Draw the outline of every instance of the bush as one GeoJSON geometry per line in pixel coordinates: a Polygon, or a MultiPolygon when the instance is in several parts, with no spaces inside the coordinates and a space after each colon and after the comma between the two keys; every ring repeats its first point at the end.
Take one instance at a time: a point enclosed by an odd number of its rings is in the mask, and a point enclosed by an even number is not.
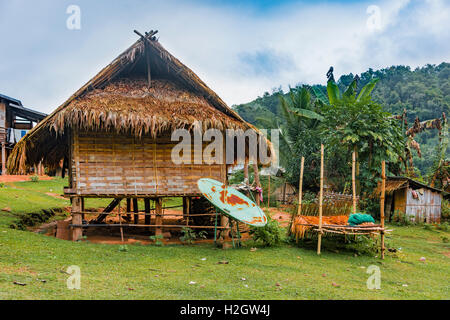
{"type": "Polygon", "coordinates": [[[396,224],[402,226],[407,226],[412,224],[412,222],[410,218],[403,212],[399,210],[395,210],[392,216],[392,221],[396,224]]]}
{"type": "Polygon", "coordinates": [[[31,182],[38,182],[39,180],[39,176],[38,175],[34,175],[30,177],[31,182]]]}
{"type": "Polygon", "coordinates": [[[197,238],[205,239],[207,238],[206,234],[207,235],[206,231],[200,231],[198,234],[194,232],[191,228],[185,227],[183,227],[181,231],[183,234],[183,236],[179,238],[184,243],[189,244],[193,244],[194,242],[197,238]]]}
{"type": "Polygon", "coordinates": [[[443,199],[441,206],[441,219],[444,221],[450,220],[450,201],[448,200],[443,199]]]}
{"type": "Polygon", "coordinates": [[[163,246],[164,244],[161,240],[164,238],[163,235],[152,235],[154,236],[150,236],[149,239],[153,241],[156,246],[163,246]]]}
{"type": "Polygon", "coordinates": [[[268,221],[265,227],[252,227],[250,231],[251,237],[252,235],[253,240],[262,242],[265,247],[274,246],[280,244],[282,235],[282,230],[279,224],[276,220],[271,219],[271,217],[267,215],[268,221]]]}

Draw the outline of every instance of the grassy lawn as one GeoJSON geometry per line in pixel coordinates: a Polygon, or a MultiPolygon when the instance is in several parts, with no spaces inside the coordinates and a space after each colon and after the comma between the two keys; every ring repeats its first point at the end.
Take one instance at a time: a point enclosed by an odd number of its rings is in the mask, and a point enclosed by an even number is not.
{"type": "Polygon", "coordinates": [[[395,253],[388,253],[384,262],[372,255],[355,255],[354,251],[341,249],[337,252],[332,243],[325,241],[322,256],[317,256],[313,247],[314,243],[309,247],[284,244],[275,248],[259,248],[252,253],[250,249],[255,243],[248,242],[244,248],[223,250],[210,245],[168,246],[163,247],[138,245],[128,245],[125,250],[117,245],[92,244],[88,242],[72,243],[29,232],[8,228],[17,217],[30,210],[36,211],[68,205],[68,201],[44,195],[62,185],[65,181],[43,181],[38,183],[16,183],[0,189],[0,210],[8,206],[12,212],[0,212],[0,299],[446,299],[450,296],[449,263],[450,246],[443,237],[450,238],[450,232],[419,226],[400,227],[390,226],[394,230],[387,240],[390,247],[402,249],[395,253]],[[66,284],[68,276],[65,271],[71,264],[81,267],[81,290],[68,290],[66,284]],[[366,271],[371,264],[381,268],[381,290],[368,290],[366,286],[368,275],[366,271]],[[217,264],[225,259],[229,264],[217,264]],[[22,286],[13,283],[27,284],[22,286]]]}

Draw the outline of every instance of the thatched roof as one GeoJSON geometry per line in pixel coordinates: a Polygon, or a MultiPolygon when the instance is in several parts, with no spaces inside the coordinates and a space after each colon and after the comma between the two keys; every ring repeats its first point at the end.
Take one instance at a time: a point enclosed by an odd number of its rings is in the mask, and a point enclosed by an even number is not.
{"type": "Polygon", "coordinates": [[[137,136],[148,135],[155,136],[163,132],[179,128],[191,129],[194,124],[201,120],[204,129],[215,128],[220,130],[229,129],[258,130],[240,117],[235,111],[230,108],[192,71],[162,47],[154,37],[150,36],[146,40],[140,39],[105,68],[34,128],[18,143],[8,159],[8,170],[14,173],[32,166],[42,161],[47,166],[56,166],[67,153],[67,133],[72,129],[104,131],[130,133],[137,136]],[[151,72],[151,87],[148,86],[147,60],[149,61],[151,72]]]}
{"type": "MultiPolygon", "coordinates": [[[[429,189],[435,192],[441,193],[445,193],[445,191],[431,187],[427,185],[407,177],[399,176],[395,176],[391,177],[387,177],[385,184],[385,190],[386,194],[390,194],[397,190],[404,188],[411,187],[415,189],[422,188],[429,189]]],[[[372,195],[374,197],[380,197],[381,191],[381,181],[379,181],[377,187],[374,191],[372,195]]]]}

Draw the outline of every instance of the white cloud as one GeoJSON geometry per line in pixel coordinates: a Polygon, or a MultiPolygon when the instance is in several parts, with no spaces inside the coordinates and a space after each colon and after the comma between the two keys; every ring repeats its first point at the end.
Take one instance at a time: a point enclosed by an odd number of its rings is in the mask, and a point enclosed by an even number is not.
{"type": "Polygon", "coordinates": [[[450,5],[445,0],[425,1],[404,0],[396,1],[372,1],[364,3],[291,3],[260,12],[250,6],[214,5],[195,2],[145,2],[140,0],[124,3],[77,1],[82,11],[82,31],[69,31],[65,29],[65,10],[71,1],[54,2],[49,0],[40,2],[40,7],[30,7],[29,2],[19,1],[9,5],[0,4],[0,38],[12,43],[14,52],[0,50],[0,72],[10,76],[0,78],[0,91],[24,100],[27,105],[48,112],[54,109],[134,41],[133,29],[145,30],[156,28],[160,30],[160,42],[173,54],[192,69],[230,105],[249,101],[275,87],[293,85],[300,83],[324,83],[326,72],[331,65],[335,66],[336,77],[345,73],[360,73],[371,67],[375,69],[397,64],[416,66],[450,60],[450,42],[448,37],[450,5]],[[382,29],[372,33],[367,27],[367,7],[372,4],[381,7],[382,29]],[[27,17],[17,31],[7,27],[22,16],[27,17]]]}

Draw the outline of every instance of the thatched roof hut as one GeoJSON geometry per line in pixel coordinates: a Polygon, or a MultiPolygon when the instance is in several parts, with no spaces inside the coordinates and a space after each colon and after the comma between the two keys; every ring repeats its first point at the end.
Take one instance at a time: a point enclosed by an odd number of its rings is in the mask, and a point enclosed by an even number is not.
{"type": "Polygon", "coordinates": [[[113,131],[119,133],[131,133],[137,137],[148,135],[154,137],[165,131],[180,128],[191,128],[196,121],[201,121],[204,130],[209,128],[226,129],[257,129],[242,119],[235,111],[230,108],[192,71],[166,50],[152,35],[147,42],[141,38],[81,88],[30,132],[19,143],[9,158],[8,167],[11,172],[17,172],[40,162],[49,167],[57,166],[62,158],[68,154],[67,145],[67,134],[70,129],[103,131],[113,131]],[[147,58],[151,67],[151,87],[147,86],[147,58]]]}
{"type": "MultiPolygon", "coordinates": [[[[95,197],[114,198],[112,202],[95,221],[99,224],[123,199],[127,199],[127,210],[129,215],[131,199],[134,203],[135,225],[139,223],[140,212],[137,208],[137,198],[144,198],[146,202],[145,225],[150,225],[150,200],[155,202],[157,233],[162,231],[162,197],[184,197],[184,211],[189,213],[190,199],[201,194],[196,185],[199,178],[211,178],[227,183],[227,163],[206,161],[199,163],[176,163],[171,157],[175,144],[170,137],[174,129],[186,129],[197,132],[213,128],[223,132],[227,129],[243,129],[241,136],[248,130],[260,134],[258,130],[244,120],[230,108],[192,71],[164,49],[154,36],[156,32],[151,31],[141,38],[99,73],[33,129],[17,144],[8,161],[10,172],[18,172],[41,162],[48,167],[58,167],[63,158],[63,169],[67,168],[69,173],[69,186],[64,190],[66,195],[72,197],[73,239],[80,239],[80,229],[88,226],[80,224],[84,197],[95,197]]],[[[194,148],[188,148],[191,157],[200,151],[202,155],[207,145],[200,141],[200,145],[192,144],[194,148]]],[[[257,147],[269,146],[269,153],[273,154],[270,143],[260,135],[256,143],[257,147]]],[[[247,140],[244,147],[248,155],[251,142],[247,140]]],[[[224,145],[222,152],[234,149],[228,145],[224,145]]],[[[188,217],[184,226],[190,226],[188,217]]]]}
{"type": "MultiPolygon", "coordinates": [[[[442,190],[437,189],[407,177],[397,176],[387,177],[385,184],[386,199],[385,197],[385,211],[390,220],[396,215],[403,215],[412,221],[419,222],[439,222],[441,217],[441,205],[442,199],[447,193],[442,190]]],[[[381,190],[381,183],[379,183],[373,194],[374,197],[379,197],[381,190]]]]}

